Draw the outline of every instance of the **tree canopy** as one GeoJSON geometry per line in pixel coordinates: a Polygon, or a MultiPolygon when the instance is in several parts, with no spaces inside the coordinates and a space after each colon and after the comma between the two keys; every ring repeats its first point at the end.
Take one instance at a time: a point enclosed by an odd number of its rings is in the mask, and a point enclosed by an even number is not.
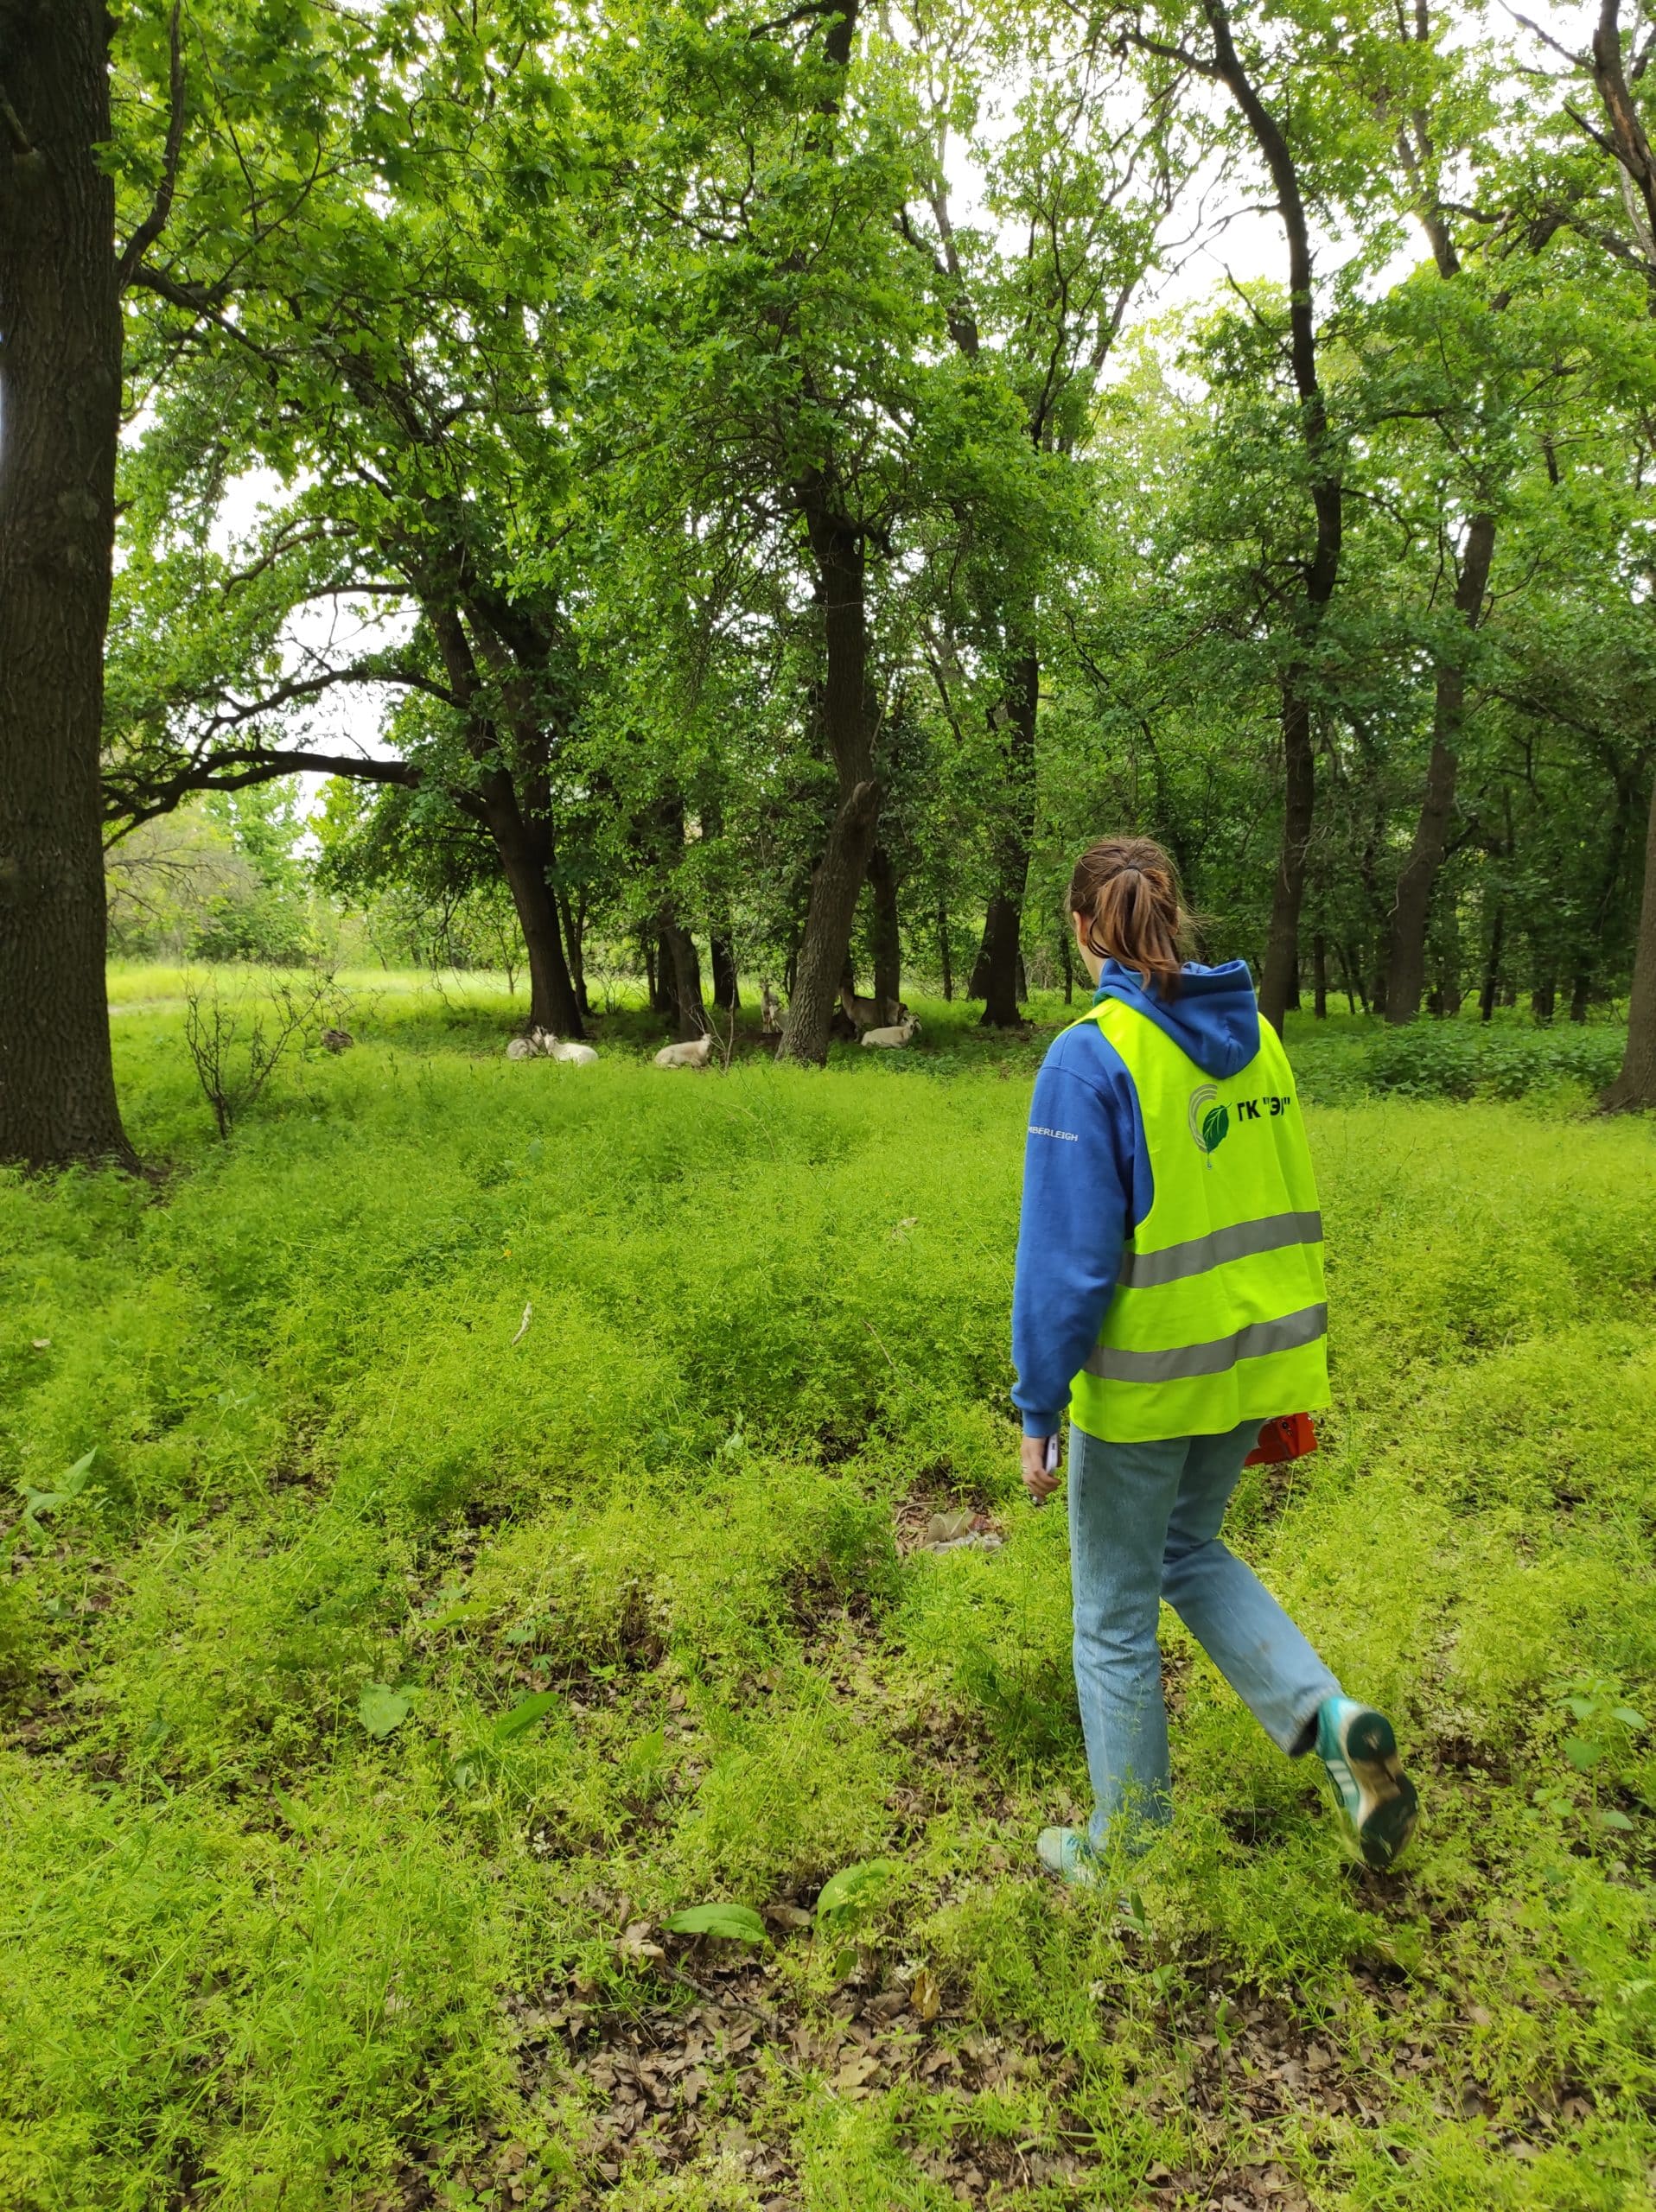
{"type": "Polygon", "coordinates": [[[1103,829],[1149,830],[1176,855],[1213,956],[1254,960],[1268,1015],[1334,988],[1396,1022],[1527,995],[1542,1020],[1640,997],[1634,978],[1653,762],[1648,682],[1656,172],[1644,125],[1653,16],[1607,5],[1579,38],[1485,11],[1192,3],[866,8],[858,1],[577,9],[515,0],[455,9],[245,0],[197,18],[145,0],[114,41],[111,136],[127,392],[102,744],[106,834],[118,842],[179,807],[309,771],[357,787],[328,809],[331,880],[492,887],[524,944],[536,1022],[579,1034],[589,938],[632,944],[683,1034],[702,1024],[701,944],[727,1003],[739,969],[787,981],[788,1053],[819,1060],[842,982],[894,1000],[915,971],[983,997],[986,1020],[1015,1022],[1028,969],[1059,964],[1066,858],[1103,829]],[[1269,241],[1235,270],[1232,226],[1269,241]]]}

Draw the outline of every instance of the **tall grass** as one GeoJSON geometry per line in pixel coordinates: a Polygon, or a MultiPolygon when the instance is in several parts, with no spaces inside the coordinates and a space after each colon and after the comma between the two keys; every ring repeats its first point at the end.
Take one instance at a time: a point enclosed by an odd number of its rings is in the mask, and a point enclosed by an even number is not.
{"type": "Polygon", "coordinates": [[[803,2019],[924,1967],[943,1995],[936,2034],[1039,2057],[976,2090],[904,2076],[869,2098],[778,2059],[765,2125],[812,2210],[948,2202],[924,2161],[939,2139],[1086,2143],[1068,2180],[1006,2188],[1008,2204],[1173,2202],[1250,2164],[1319,2206],[1610,2206],[1645,2202],[1656,2038],[1650,1893],[1656,1399],[1656,1151],[1644,1126],[1389,1097],[1308,1109],[1328,1221],[1337,1404],[1315,1459],[1245,1478],[1237,1535],[1347,1682],[1396,1713],[1428,1811],[1411,1871],[1387,1883],[1352,1870],[1309,1772],[1276,1756],[1173,1624],[1180,1820],[1137,1878],[1134,1925],[1033,1875],[1034,1831],[1082,1799],[1060,1519],[1021,1503],[1007,1404],[1006,1309],[1032,1044],[985,1039],[936,1007],[912,1056],[841,1052],[825,1077],[742,1054],[729,1076],[656,1072],[641,1016],[616,1016],[595,1069],[504,1061],[506,995],[360,985],[353,1052],[296,1062],[227,1145],[210,1140],[169,988],[124,977],[117,1037],[134,1135],[169,1179],[0,1179],[0,2204],[34,2208],[500,2204],[745,2207],[761,2199],[706,2139],[670,2171],[640,2153],[612,2181],[590,2163],[598,2104],[576,2053],[523,2055],[522,2005],[576,2001],[610,2019],[676,1988],[622,1931],[710,1897],[802,1907],[848,1862],[894,1862],[850,1951],[781,1933],[767,1987],[803,2019]],[[1290,2056],[1315,2039],[1341,2094],[1237,2090],[1218,2121],[1195,2084],[1227,2020],[1274,2005],[1290,2056]],[[959,1499],[999,1516],[1003,1549],[900,1555],[893,1529],[920,1502],[959,1499]],[[500,1732],[502,1715],[551,1689],[535,1725],[500,1732]]]}

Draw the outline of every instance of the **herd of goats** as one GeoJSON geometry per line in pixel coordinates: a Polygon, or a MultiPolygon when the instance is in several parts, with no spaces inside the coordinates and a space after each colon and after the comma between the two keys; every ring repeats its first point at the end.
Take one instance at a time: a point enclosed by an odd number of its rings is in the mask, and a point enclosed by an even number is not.
{"type": "MultiPolygon", "coordinates": [[[[921,1027],[901,1001],[879,1001],[857,995],[848,984],[840,992],[840,1005],[850,1031],[864,1048],[895,1049],[908,1046],[921,1027]]],[[[596,1063],[599,1053],[589,1044],[562,1039],[547,1029],[535,1028],[508,1041],[506,1057],[515,1060],[545,1058],[574,1065],[596,1063]]],[[[704,1068],[710,1065],[716,1039],[710,1031],[693,1039],[667,1046],[654,1055],[654,1065],[663,1068],[704,1068]]],[[[767,982],[761,995],[761,1033],[768,1038],[780,1038],[782,1007],[767,982]]]]}

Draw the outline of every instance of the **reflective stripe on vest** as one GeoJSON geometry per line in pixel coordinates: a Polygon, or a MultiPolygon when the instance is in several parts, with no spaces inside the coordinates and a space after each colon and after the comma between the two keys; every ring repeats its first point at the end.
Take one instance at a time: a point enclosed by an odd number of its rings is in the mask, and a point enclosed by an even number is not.
{"type": "Polygon", "coordinates": [[[1152,1204],[1129,1243],[1095,1349],[1073,1382],[1070,1416],[1084,1432],[1116,1442],[1212,1433],[1328,1402],[1321,1214],[1291,1073],[1276,1033],[1262,1023],[1257,1056],[1233,1077],[1211,1078],[1149,1017],[1118,1000],[1105,999],[1089,1015],[1120,1056],[1137,1092],[1153,1185],[1152,1204]]]}

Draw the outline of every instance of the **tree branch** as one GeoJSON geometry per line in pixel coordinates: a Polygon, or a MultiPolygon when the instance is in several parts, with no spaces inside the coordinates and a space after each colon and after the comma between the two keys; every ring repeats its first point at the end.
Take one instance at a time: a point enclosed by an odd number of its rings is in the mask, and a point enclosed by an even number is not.
{"type": "Polygon", "coordinates": [[[132,234],[118,263],[116,274],[117,291],[124,291],[130,285],[145,254],[161,235],[169,219],[174,198],[186,124],[186,83],[182,46],[181,0],[174,0],[169,22],[169,118],[164,149],[162,175],[149,213],[132,234]]]}

